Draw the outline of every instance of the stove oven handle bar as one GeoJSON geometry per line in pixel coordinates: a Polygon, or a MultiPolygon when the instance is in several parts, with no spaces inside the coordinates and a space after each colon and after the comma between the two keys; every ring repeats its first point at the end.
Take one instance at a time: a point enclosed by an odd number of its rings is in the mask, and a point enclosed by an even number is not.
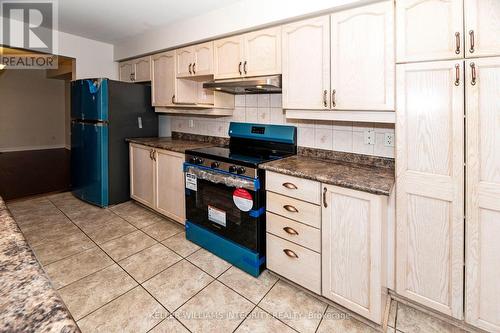
{"type": "MultiPolygon", "coordinates": [[[[253,183],[253,190],[258,191],[261,187],[260,180],[257,178],[253,178],[241,175],[239,175],[220,170],[215,170],[211,168],[186,162],[184,162],[183,167],[184,173],[186,173],[189,167],[190,168],[200,169],[202,170],[210,173],[230,176],[234,178],[240,178],[254,182],[253,183]]],[[[211,180],[206,180],[209,181],[211,180]]]]}

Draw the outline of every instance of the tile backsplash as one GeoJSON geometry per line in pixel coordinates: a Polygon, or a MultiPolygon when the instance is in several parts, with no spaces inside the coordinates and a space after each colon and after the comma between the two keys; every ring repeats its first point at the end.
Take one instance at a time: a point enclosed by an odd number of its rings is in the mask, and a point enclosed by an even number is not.
{"type": "Polygon", "coordinates": [[[299,147],[300,146],[386,157],[394,158],[394,147],[389,147],[384,144],[385,134],[391,134],[394,140],[394,125],[390,124],[320,121],[286,119],[284,111],[281,107],[281,94],[261,94],[257,95],[235,95],[235,107],[233,115],[228,117],[174,116],[162,115],[160,122],[160,135],[165,135],[171,131],[205,135],[228,137],[229,121],[270,124],[283,124],[297,126],[299,147]],[[374,140],[374,144],[365,144],[365,135],[369,131],[374,140]]]}

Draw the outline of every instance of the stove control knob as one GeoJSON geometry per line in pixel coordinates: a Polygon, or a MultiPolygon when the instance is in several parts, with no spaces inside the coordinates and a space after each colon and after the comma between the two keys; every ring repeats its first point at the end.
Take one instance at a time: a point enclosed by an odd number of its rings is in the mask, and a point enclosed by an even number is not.
{"type": "Polygon", "coordinates": [[[236,171],[238,175],[239,174],[244,174],[246,171],[247,170],[243,167],[238,167],[236,171]]]}
{"type": "Polygon", "coordinates": [[[229,166],[229,169],[228,169],[230,173],[233,173],[237,171],[237,167],[234,165],[229,166]]]}
{"type": "Polygon", "coordinates": [[[220,164],[219,162],[212,162],[211,164],[211,168],[214,169],[219,168],[220,164]]]}
{"type": "Polygon", "coordinates": [[[203,163],[203,159],[202,159],[198,157],[193,157],[191,158],[190,159],[190,163],[193,164],[198,165],[203,163]]]}

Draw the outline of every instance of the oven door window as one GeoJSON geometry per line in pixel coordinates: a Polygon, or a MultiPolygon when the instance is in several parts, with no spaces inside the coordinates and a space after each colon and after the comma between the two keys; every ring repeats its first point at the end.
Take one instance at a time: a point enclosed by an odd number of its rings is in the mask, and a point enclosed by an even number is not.
{"type": "MultiPolygon", "coordinates": [[[[258,235],[263,227],[260,224],[261,219],[258,217],[252,217],[249,211],[241,211],[234,202],[233,198],[236,188],[210,182],[202,179],[197,179],[197,191],[186,188],[186,216],[189,221],[202,226],[220,235],[252,250],[258,251],[258,235]]],[[[259,196],[259,191],[244,190],[246,203],[253,202],[252,210],[258,210],[261,204],[259,196]]]]}

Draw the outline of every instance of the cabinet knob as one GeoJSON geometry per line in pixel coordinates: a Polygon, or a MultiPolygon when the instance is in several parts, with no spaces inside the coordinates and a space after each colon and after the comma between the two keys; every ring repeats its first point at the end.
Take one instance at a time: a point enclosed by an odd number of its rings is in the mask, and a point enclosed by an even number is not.
{"type": "Polygon", "coordinates": [[[470,53],[474,53],[475,49],[475,41],[474,30],[470,30],[469,32],[470,40],[470,47],[469,51],[470,53]]]}
{"type": "Polygon", "coordinates": [[[292,228],[287,226],[288,227],[284,227],[283,230],[290,235],[299,235],[299,234],[296,230],[292,228]]]}
{"type": "Polygon", "coordinates": [[[471,85],[476,85],[477,75],[476,70],[476,66],[474,62],[472,62],[470,63],[472,79],[471,80],[471,85]]]}
{"type": "Polygon", "coordinates": [[[293,251],[289,249],[283,249],[283,252],[289,257],[297,259],[299,258],[297,254],[293,251]]]}
{"type": "Polygon", "coordinates": [[[283,208],[289,212],[298,213],[298,209],[295,207],[291,205],[284,205],[283,208]]]}
{"type": "Polygon", "coordinates": [[[328,206],[326,197],[327,191],[327,189],[328,188],[324,187],[323,192],[323,204],[326,209],[328,206]]]}
{"type": "Polygon", "coordinates": [[[456,42],[456,48],[455,52],[456,54],[460,54],[461,43],[460,42],[460,32],[456,32],[455,34],[456,42]]]}
{"type": "Polygon", "coordinates": [[[286,182],[282,184],[282,186],[288,189],[298,189],[296,185],[292,183],[288,182],[286,182]]]}

